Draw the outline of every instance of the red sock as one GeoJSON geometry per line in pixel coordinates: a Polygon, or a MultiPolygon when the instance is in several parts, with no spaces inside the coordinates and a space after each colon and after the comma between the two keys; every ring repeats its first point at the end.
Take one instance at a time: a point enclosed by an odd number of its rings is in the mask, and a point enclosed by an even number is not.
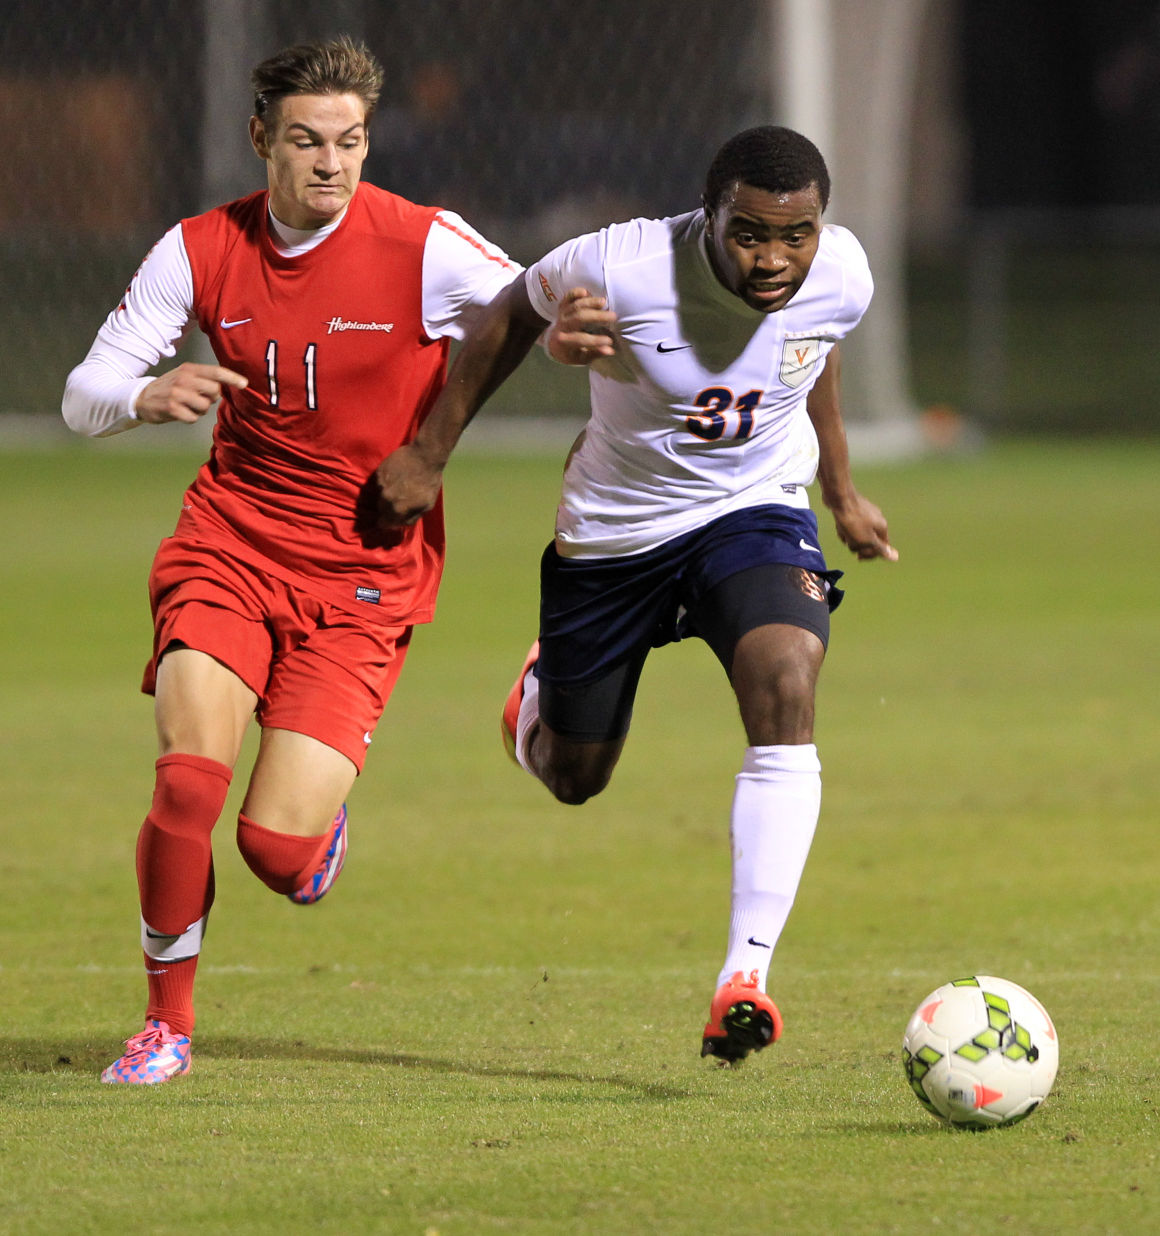
{"type": "MultiPolygon", "coordinates": [[[[179,937],[208,915],[214,896],[211,834],[225,801],[231,778],[230,768],[216,761],[195,755],[173,754],[158,759],[152,806],[140,830],[137,847],[137,869],[142,917],[148,928],[162,936],[179,937]]],[[[197,955],[162,962],[145,954],[149,991],[147,1017],[165,1021],[175,1030],[190,1034],[194,1020],[192,994],[197,955]]],[[[167,952],[167,945],[161,944],[158,951],[167,952]]]]}
{"type": "Polygon", "coordinates": [[[211,832],[223,807],[232,775],[228,766],[207,758],[174,753],[157,759],[153,803],[139,834],[137,849],[137,868],[142,914],[147,924],[156,931],[179,936],[208,911],[213,897],[211,832]]]}
{"type": "Polygon", "coordinates": [[[237,833],[238,848],[252,872],[276,893],[285,895],[296,891],[319,866],[329,844],[330,830],[320,836],[305,837],[281,833],[262,827],[244,815],[239,813],[237,833]]]}
{"type": "Polygon", "coordinates": [[[192,1035],[195,1023],[193,1000],[193,989],[198,959],[197,955],[175,962],[158,961],[143,953],[149,990],[146,1019],[166,1022],[172,1031],[179,1034],[192,1035]]]}

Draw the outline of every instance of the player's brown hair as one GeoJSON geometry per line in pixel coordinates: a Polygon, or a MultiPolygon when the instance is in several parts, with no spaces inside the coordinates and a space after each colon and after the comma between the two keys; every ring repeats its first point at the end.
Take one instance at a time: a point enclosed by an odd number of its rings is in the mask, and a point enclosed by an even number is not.
{"type": "Polygon", "coordinates": [[[356,42],[346,35],[327,41],[297,45],[284,49],[257,65],[251,72],[251,86],[254,92],[254,115],[267,126],[275,119],[278,106],[283,98],[292,95],[355,94],[363,101],[368,123],[377,104],[383,81],[383,68],[364,42],[356,42]]]}

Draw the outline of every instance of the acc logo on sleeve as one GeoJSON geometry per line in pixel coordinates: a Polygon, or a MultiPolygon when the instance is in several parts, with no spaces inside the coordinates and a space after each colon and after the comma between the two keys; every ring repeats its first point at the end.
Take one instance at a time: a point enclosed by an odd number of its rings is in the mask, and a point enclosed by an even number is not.
{"type": "Polygon", "coordinates": [[[780,380],[784,385],[794,388],[801,386],[813,375],[821,355],[822,338],[787,338],[783,344],[779,373],[780,380]]]}
{"type": "Polygon", "coordinates": [[[543,273],[539,273],[538,278],[543,292],[546,298],[549,303],[555,302],[557,298],[552,289],[549,282],[543,273]]]}

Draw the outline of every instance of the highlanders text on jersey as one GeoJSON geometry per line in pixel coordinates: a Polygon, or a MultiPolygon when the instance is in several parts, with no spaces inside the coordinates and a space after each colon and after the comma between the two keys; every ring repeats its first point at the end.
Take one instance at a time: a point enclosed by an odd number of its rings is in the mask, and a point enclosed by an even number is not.
{"type": "Polygon", "coordinates": [[[617,354],[590,365],[591,417],[567,464],[557,522],[557,549],[565,557],[608,557],[643,552],[734,510],[773,503],[808,507],[806,488],[814,479],[818,460],[817,440],[806,410],[806,396],[822,371],[829,350],[859,322],[869,302],[873,286],[865,255],[855,236],[842,227],[825,226],[814,262],[801,288],[783,310],[765,315],[751,308],[717,281],[705,248],[704,212],[699,211],[663,220],[638,219],[566,242],[531,267],[525,276],[532,305],[550,320],[562,295],[577,285],[605,298],[618,317],[613,329],[617,354]]]}

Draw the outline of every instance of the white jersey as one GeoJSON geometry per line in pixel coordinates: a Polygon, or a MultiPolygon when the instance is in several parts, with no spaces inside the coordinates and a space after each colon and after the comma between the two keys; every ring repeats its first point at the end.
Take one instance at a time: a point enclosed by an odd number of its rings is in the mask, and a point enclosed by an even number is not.
{"type": "MultiPolygon", "coordinates": [[[[168,231],[143,260],[120,306],[107,317],[84,361],[69,376],[63,402],[63,416],[72,429],[88,436],[109,436],[141,424],[131,413],[141,389],[154,379],[146,373],[163,358],[171,358],[195,321],[193,274],[179,223],[168,231]]],[[[520,266],[453,212],[440,209],[429,231],[423,254],[422,285],[422,326],[428,339],[449,337],[460,341],[488,303],[520,271],[520,266]]],[[[292,229],[268,216],[281,253],[297,258],[325,241],[344,222],[345,215],[320,229],[305,232],[292,229]]]]}
{"type": "Polygon", "coordinates": [[[563,243],[524,274],[532,304],[547,320],[555,319],[559,297],[575,286],[605,297],[618,318],[613,328],[616,353],[590,365],[591,416],[566,466],[556,528],[556,548],[564,557],[591,558],[641,553],[737,509],[773,503],[805,507],[818,464],[818,441],[806,410],[806,396],[821,373],[829,350],[859,322],[874,288],[863,248],[849,230],[829,225],[822,229],[817,255],[801,288],[783,310],[766,314],[751,308],[716,279],[706,249],[703,211],[661,220],[638,219],[563,243]]]}

